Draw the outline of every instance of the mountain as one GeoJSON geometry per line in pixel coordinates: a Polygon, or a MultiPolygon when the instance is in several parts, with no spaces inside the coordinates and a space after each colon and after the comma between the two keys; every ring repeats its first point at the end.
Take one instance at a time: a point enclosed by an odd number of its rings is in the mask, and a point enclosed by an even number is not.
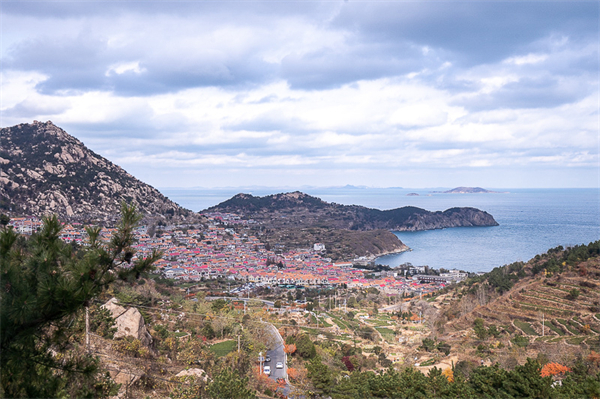
{"type": "Polygon", "coordinates": [[[52,213],[75,220],[108,219],[118,215],[121,201],[134,202],[145,216],[184,216],[191,213],[162,195],[159,191],[135,178],[120,167],[88,149],[83,143],[49,121],[44,123],[35,121],[31,124],[22,124],[0,129],[0,210],[16,215],[23,214],[39,215],[52,213]]]}
{"type": "Polygon", "coordinates": [[[335,260],[346,260],[364,256],[371,258],[385,254],[401,252],[409,249],[391,231],[412,231],[464,226],[494,226],[498,225],[490,214],[473,208],[454,208],[441,212],[432,212],[414,207],[406,207],[384,211],[354,205],[350,206],[326,202],[318,198],[297,191],[261,197],[245,194],[239,194],[205,211],[212,212],[227,212],[239,214],[259,222],[261,228],[252,234],[259,234],[262,241],[282,245],[289,248],[305,248],[317,243],[325,244],[327,256],[335,260]]]}
{"type": "Polygon", "coordinates": [[[292,192],[261,197],[257,197],[247,194],[239,194],[226,201],[206,210],[237,213],[261,222],[269,221],[272,226],[296,225],[301,226],[318,226],[361,231],[380,229],[399,231],[417,231],[456,227],[497,226],[498,224],[489,213],[473,208],[451,208],[445,211],[432,212],[420,208],[408,206],[384,211],[355,205],[343,205],[332,203],[328,203],[318,198],[299,192],[292,192]]]}

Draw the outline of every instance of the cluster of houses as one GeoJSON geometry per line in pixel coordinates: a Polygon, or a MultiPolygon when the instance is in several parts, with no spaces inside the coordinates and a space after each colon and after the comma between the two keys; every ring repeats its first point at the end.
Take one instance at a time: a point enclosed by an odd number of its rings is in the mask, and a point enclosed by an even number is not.
{"type": "MultiPolygon", "coordinates": [[[[272,286],[279,285],[306,286],[340,286],[364,288],[374,287],[391,295],[399,295],[407,293],[425,294],[465,278],[467,274],[454,270],[439,276],[417,274],[413,272],[425,272],[417,266],[409,275],[394,272],[374,273],[353,267],[353,262],[334,263],[322,256],[324,245],[317,243],[311,248],[276,253],[254,236],[236,233],[234,226],[249,223],[233,214],[219,213],[207,213],[208,224],[206,228],[199,229],[188,226],[167,226],[151,237],[145,225],[136,230],[135,258],[146,257],[155,250],[162,251],[164,257],[156,263],[157,270],[164,278],[189,281],[198,281],[221,278],[272,286]],[[365,274],[370,274],[370,278],[365,278],[365,274]]],[[[65,224],[60,238],[84,244],[86,235],[83,226],[76,224],[65,224]]],[[[32,218],[11,219],[11,223],[20,233],[29,234],[40,226],[41,222],[32,218]]],[[[108,241],[114,230],[105,228],[101,232],[101,239],[108,241]]]]}

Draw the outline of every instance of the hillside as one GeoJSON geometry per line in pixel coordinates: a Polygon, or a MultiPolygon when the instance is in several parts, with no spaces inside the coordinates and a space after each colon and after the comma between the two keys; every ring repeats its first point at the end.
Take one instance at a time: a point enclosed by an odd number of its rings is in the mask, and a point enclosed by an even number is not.
{"type": "Polygon", "coordinates": [[[0,129],[0,210],[15,215],[25,214],[38,215],[53,213],[72,219],[104,219],[111,218],[118,213],[121,201],[134,202],[146,216],[166,215],[171,216],[183,216],[191,213],[165,197],[159,191],[137,179],[118,166],[90,150],[81,142],[49,121],[45,123],[35,121],[31,124],[24,124],[0,129]]]}
{"type": "Polygon", "coordinates": [[[318,198],[299,192],[290,192],[262,197],[258,197],[247,194],[239,194],[224,202],[206,210],[210,212],[229,212],[242,215],[246,218],[255,220],[262,226],[254,233],[260,235],[262,240],[274,244],[283,245],[288,248],[307,248],[318,242],[325,244],[327,256],[335,260],[346,260],[364,256],[373,257],[385,254],[404,251],[408,249],[391,231],[413,231],[465,226],[494,226],[499,225],[490,214],[473,208],[452,208],[442,212],[432,212],[414,207],[406,207],[384,211],[354,205],[350,206],[326,202],[318,198]]]}
{"type": "Polygon", "coordinates": [[[461,347],[468,355],[500,360],[508,358],[508,348],[517,348],[524,353],[534,354],[541,353],[558,355],[558,351],[567,351],[572,355],[592,349],[600,351],[600,241],[567,249],[560,247],[550,250],[546,254],[538,255],[527,263],[517,262],[494,270],[481,277],[470,279],[432,301],[439,309],[434,322],[437,334],[448,342],[461,347]]]}
{"type": "Polygon", "coordinates": [[[474,208],[452,208],[445,211],[431,212],[420,208],[408,206],[384,211],[355,205],[351,206],[325,202],[318,198],[299,192],[294,192],[261,197],[257,197],[247,194],[239,194],[224,202],[208,209],[208,211],[217,211],[238,213],[258,221],[264,221],[269,220],[272,226],[288,226],[295,225],[301,227],[317,226],[332,228],[364,231],[380,229],[399,231],[417,231],[455,227],[498,226],[492,215],[474,208]]]}

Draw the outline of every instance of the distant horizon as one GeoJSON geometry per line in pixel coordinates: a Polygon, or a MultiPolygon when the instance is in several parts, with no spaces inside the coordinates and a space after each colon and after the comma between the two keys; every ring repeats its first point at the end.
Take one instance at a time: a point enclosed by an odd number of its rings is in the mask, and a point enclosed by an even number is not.
{"type": "Polygon", "coordinates": [[[583,198],[587,198],[591,212],[598,212],[600,203],[600,190],[596,188],[512,188],[494,189],[500,193],[495,194],[475,193],[470,194],[442,193],[448,188],[442,187],[422,189],[418,188],[371,188],[359,189],[315,187],[293,188],[270,187],[236,188],[229,188],[185,188],[159,189],[163,194],[183,207],[198,212],[203,211],[230,199],[237,194],[248,194],[262,198],[272,195],[298,191],[320,199],[328,203],[335,203],[347,205],[358,205],[370,208],[384,210],[394,209],[406,206],[414,206],[431,211],[443,211],[453,207],[472,207],[486,211],[490,211],[500,204],[506,205],[518,203],[527,198],[541,204],[545,204],[558,198],[572,198],[579,201],[583,198]],[[413,192],[419,194],[415,196],[407,195],[413,192]]]}
{"type": "Polygon", "coordinates": [[[325,186],[311,186],[307,185],[299,186],[269,186],[251,185],[249,186],[222,186],[218,187],[196,186],[183,187],[169,186],[153,186],[159,190],[200,190],[204,189],[209,190],[228,190],[237,189],[270,190],[274,189],[281,190],[301,191],[303,189],[358,189],[391,189],[414,190],[449,190],[461,187],[472,188],[481,188],[492,191],[499,190],[507,190],[546,189],[550,190],[557,189],[591,189],[600,190],[600,187],[512,187],[494,187],[477,185],[469,186],[465,185],[457,186],[414,187],[394,186],[365,186],[349,185],[333,186],[329,185],[325,186]]]}

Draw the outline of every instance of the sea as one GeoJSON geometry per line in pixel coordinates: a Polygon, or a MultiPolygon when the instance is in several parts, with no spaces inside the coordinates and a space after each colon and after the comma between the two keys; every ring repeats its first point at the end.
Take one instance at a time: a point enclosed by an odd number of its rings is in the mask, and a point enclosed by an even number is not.
{"type": "MultiPolygon", "coordinates": [[[[415,206],[431,211],[442,211],[452,207],[474,207],[490,213],[500,225],[489,227],[464,227],[415,232],[394,232],[411,250],[406,252],[378,257],[375,262],[395,267],[404,263],[435,268],[457,269],[472,272],[487,272],[496,267],[519,261],[527,261],[535,256],[560,245],[564,247],[590,243],[600,239],[600,190],[596,188],[582,189],[523,189],[495,188],[496,193],[466,194],[450,194],[442,193],[450,188],[413,189],[405,188],[377,188],[347,186],[325,188],[303,187],[298,190],[326,201],[347,205],[359,205],[383,210],[409,206],[415,206]]],[[[241,192],[261,196],[297,190],[288,188],[255,188],[199,188],[165,188],[160,191],[181,206],[196,211],[200,211],[224,201],[241,192]]]]}

